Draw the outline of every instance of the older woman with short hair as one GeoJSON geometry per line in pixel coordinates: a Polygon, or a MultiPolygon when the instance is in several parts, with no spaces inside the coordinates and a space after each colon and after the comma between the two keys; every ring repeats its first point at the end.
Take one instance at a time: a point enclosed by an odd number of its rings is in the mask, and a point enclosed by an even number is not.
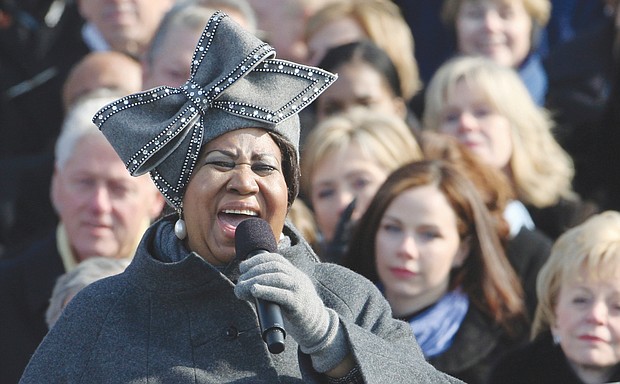
{"type": "Polygon", "coordinates": [[[549,259],[540,272],[537,283],[539,302],[534,323],[531,343],[505,356],[495,367],[490,383],[539,383],[598,384],[620,381],[620,212],[606,211],[592,217],[580,225],[569,230],[556,241],[549,259]]]}

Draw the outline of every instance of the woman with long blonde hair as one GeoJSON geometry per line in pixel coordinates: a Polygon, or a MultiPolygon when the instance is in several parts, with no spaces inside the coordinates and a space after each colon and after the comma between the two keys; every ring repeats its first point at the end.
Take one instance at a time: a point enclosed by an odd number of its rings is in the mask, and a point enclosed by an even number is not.
{"type": "MultiPolygon", "coordinates": [[[[572,187],[574,169],[572,160],[556,141],[552,132],[554,124],[547,111],[536,105],[522,82],[514,71],[487,58],[463,56],[449,60],[433,76],[426,93],[423,123],[425,128],[454,136],[469,147],[485,161],[502,170],[511,181],[517,196],[517,200],[526,206],[534,224],[552,238],[557,238],[562,232],[583,220],[589,213],[572,187]]],[[[529,220],[527,213],[521,209],[523,220],[529,220]]]]}

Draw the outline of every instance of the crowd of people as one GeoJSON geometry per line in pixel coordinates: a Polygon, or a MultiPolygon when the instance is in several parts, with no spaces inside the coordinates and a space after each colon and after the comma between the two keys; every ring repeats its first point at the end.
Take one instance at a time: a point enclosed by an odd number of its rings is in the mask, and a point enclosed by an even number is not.
{"type": "Polygon", "coordinates": [[[551,383],[602,384],[620,380],[620,161],[614,149],[620,142],[620,0],[242,0],[28,1],[0,0],[0,383],[137,382],[472,383],[551,383]],[[264,324],[270,316],[283,340],[275,352],[264,324]],[[248,219],[250,230],[235,231],[248,219]]]}

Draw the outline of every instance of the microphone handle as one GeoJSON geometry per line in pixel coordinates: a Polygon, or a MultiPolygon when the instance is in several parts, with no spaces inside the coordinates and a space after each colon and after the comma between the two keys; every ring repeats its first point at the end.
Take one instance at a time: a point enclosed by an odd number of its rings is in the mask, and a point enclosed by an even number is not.
{"type": "MultiPolygon", "coordinates": [[[[286,336],[281,310],[278,304],[261,299],[256,298],[255,300],[262,338],[267,345],[269,351],[274,354],[280,354],[285,348],[284,340],[286,336]]],[[[267,250],[257,249],[247,255],[247,259],[259,254],[268,252],[267,250]]]]}
{"type": "Polygon", "coordinates": [[[269,351],[274,354],[280,354],[285,348],[284,340],[286,336],[286,332],[284,328],[281,312],[279,305],[272,302],[259,299],[255,299],[258,316],[263,339],[267,346],[269,351]]]}

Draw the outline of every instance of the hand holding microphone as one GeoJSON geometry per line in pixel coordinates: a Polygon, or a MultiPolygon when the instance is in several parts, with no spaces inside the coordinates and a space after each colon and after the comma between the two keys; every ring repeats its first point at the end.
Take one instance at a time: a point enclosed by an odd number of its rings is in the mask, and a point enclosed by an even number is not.
{"type": "Polygon", "coordinates": [[[282,311],[285,329],[298,343],[303,353],[311,355],[314,367],[320,372],[324,372],[332,368],[342,360],[348,352],[344,335],[336,312],[326,307],[316,291],[313,283],[309,276],[297,268],[289,261],[280,254],[269,252],[263,252],[247,259],[240,264],[240,275],[235,290],[237,297],[248,300],[255,298],[279,305],[282,311]]]}
{"type": "MultiPolygon", "coordinates": [[[[277,245],[271,229],[268,223],[261,219],[257,218],[246,220],[240,223],[236,229],[235,234],[235,245],[237,257],[242,260],[249,259],[263,253],[275,252],[277,249],[277,245]]],[[[261,330],[261,336],[267,345],[270,352],[276,354],[281,353],[285,347],[284,341],[286,336],[280,307],[275,303],[256,297],[255,302],[261,330]]],[[[247,294],[245,298],[249,300],[252,296],[247,294]]],[[[236,296],[240,297],[238,292],[236,296]]]]}

